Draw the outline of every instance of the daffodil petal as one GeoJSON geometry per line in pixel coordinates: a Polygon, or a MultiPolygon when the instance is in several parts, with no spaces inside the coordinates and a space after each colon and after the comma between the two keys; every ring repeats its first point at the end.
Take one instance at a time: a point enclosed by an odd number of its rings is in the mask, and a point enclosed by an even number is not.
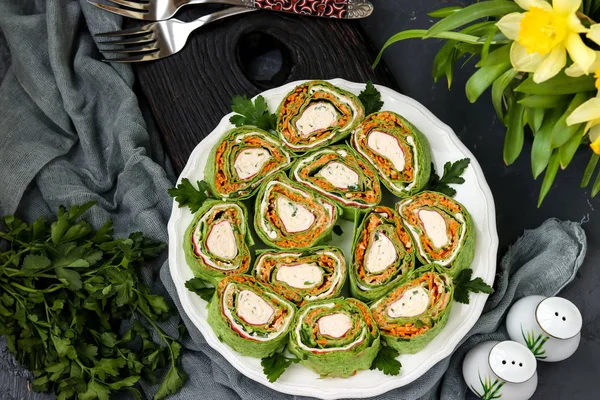
{"type": "Polygon", "coordinates": [[[520,7],[525,10],[529,10],[532,7],[536,7],[547,10],[552,10],[552,6],[547,2],[542,0],[515,0],[515,3],[520,7]]]}
{"type": "Polygon", "coordinates": [[[513,40],[517,40],[518,38],[521,27],[521,22],[525,14],[516,12],[515,13],[511,13],[501,18],[496,25],[500,30],[508,39],[513,40]]]}
{"type": "Polygon", "coordinates": [[[592,143],[590,145],[591,149],[597,154],[600,154],[600,125],[596,125],[590,130],[589,135],[590,139],[592,143]]]}
{"type": "Polygon", "coordinates": [[[517,42],[513,42],[510,51],[510,57],[511,63],[515,70],[523,72],[534,72],[544,60],[548,56],[543,56],[538,53],[528,53],[525,47],[517,42]]]}
{"type": "Polygon", "coordinates": [[[575,13],[579,8],[581,6],[582,0],[553,0],[552,5],[555,10],[561,13],[575,13]]]}
{"type": "Polygon", "coordinates": [[[590,29],[584,26],[581,21],[577,16],[575,13],[571,14],[567,17],[567,23],[569,28],[573,31],[579,33],[583,33],[588,32],[591,30],[590,29]]]}
{"type": "Polygon", "coordinates": [[[581,105],[577,108],[568,116],[566,121],[568,125],[572,125],[589,121],[592,121],[600,119],[600,97],[594,97],[581,105]]]}
{"type": "Polygon", "coordinates": [[[550,53],[542,62],[536,70],[535,70],[533,78],[534,82],[541,83],[553,77],[559,73],[563,68],[566,64],[566,52],[565,48],[561,46],[556,46],[550,53]]]}
{"type": "Polygon", "coordinates": [[[585,73],[581,67],[577,64],[572,64],[572,65],[565,69],[565,73],[567,76],[574,77],[580,77],[584,75],[585,75],[585,73]]]}
{"type": "Polygon", "coordinates": [[[585,45],[579,34],[575,33],[568,34],[568,36],[565,44],[571,58],[584,72],[586,74],[588,74],[592,65],[596,59],[596,53],[591,49],[585,45]]]}
{"type": "Polygon", "coordinates": [[[600,24],[595,24],[591,26],[589,31],[586,36],[591,40],[598,44],[600,44],[600,24]]]}

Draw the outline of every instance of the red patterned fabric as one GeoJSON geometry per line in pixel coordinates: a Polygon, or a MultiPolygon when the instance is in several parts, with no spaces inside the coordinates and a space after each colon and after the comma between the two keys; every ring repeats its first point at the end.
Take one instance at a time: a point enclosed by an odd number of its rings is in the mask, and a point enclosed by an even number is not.
{"type": "Polygon", "coordinates": [[[255,6],[259,8],[277,10],[301,14],[306,14],[316,16],[320,16],[338,18],[345,18],[347,11],[349,0],[255,0],[255,6]]]}

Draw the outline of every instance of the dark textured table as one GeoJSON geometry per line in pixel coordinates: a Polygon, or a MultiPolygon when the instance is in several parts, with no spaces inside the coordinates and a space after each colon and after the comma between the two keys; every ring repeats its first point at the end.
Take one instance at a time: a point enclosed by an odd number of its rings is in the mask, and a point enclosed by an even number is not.
{"type": "MultiPolygon", "coordinates": [[[[482,96],[476,104],[470,104],[465,96],[464,85],[474,68],[470,65],[457,71],[452,89],[448,91],[445,79],[434,85],[431,75],[432,62],[443,41],[414,39],[393,45],[385,54],[385,61],[395,77],[402,92],[425,105],[438,117],[452,128],[477,158],[482,167],[495,199],[500,243],[499,252],[500,257],[511,243],[526,229],[534,228],[550,217],[583,222],[588,239],[588,255],[575,280],[560,294],[576,303],[583,315],[584,323],[580,347],[572,357],[560,363],[538,363],[539,387],[533,399],[600,399],[597,389],[597,380],[600,375],[600,268],[596,261],[600,255],[600,196],[590,199],[590,189],[579,189],[581,176],[589,158],[589,151],[581,150],[566,171],[560,171],[550,193],[541,207],[537,209],[537,201],[542,178],[533,181],[530,160],[531,138],[527,139],[520,158],[510,167],[505,166],[502,156],[505,129],[497,118],[492,106],[489,93],[482,96]]],[[[441,7],[473,3],[476,1],[456,0],[416,1],[411,0],[372,0],[376,7],[375,13],[361,24],[378,49],[393,34],[404,29],[428,28],[434,22],[426,13],[441,7]]]]}

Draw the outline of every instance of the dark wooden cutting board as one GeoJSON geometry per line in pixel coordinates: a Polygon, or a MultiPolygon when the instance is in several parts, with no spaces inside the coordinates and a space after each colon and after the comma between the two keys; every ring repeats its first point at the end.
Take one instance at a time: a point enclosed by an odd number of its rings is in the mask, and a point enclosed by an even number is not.
{"type": "Polygon", "coordinates": [[[303,79],[321,79],[342,78],[357,82],[372,81],[396,89],[395,81],[385,66],[380,66],[374,71],[370,67],[378,51],[368,42],[356,21],[303,17],[281,13],[258,11],[217,22],[198,30],[191,36],[185,49],[173,56],[159,61],[137,64],[135,68],[139,88],[149,103],[175,170],[179,173],[185,165],[191,152],[198,143],[211,132],[223,116],[231,111],[231,99],[235,94],[253,96],[262,91],[292,81],[303,79]]]}

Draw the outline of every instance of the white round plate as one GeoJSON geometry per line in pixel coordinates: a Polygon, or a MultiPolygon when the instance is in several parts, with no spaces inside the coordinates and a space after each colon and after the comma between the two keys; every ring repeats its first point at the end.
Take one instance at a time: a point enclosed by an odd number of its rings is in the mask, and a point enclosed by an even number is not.
{"type": "MultiPolygon", "coordinates": [[[[274,383],[269,383],[262,370],[259,359],[241,356],[224,343],[220,342],[207,322],[206,302],[195,294],[187,290],[183,284],[194,276],[186,263],[182,243],[185,230],[192,220],[192,215],[187,207],[181,208],[174,202],[168,227],[169,235],[169,259],[170,271],[184,311],[203,335],[209,345],[216,350],[244,375],[257,382],[283,393],[328,399],[372,397],[408,384],[420,377],[438,362],[452,353],[459,342],[478,320],[487,298],[486,294],[470,294],[470,305],[454,302],[447,325],[435,339],[421,351],[412,355],[401,355],[399,359],[403,365],[399,376],[387,376],[379,371],[361,371],[348,379],[334,378],[320,379],[317,374],[299,364],[294,364],[274,383]]],[[[384,104],[382,110],[394,111],[407,119],[426,135],[431,146],[433,160],[439,175],[445,163],[467,157],[472,161],[464,176],[466,183],[456,186],[457,192],[456,199],[464,205],[471,214],[475,224],[477,236],[474,261],[471,266],[474,277],[480,277],[491,286],[494,282],[498,241],[496,229],[494,201],[480,166],[472,154],[461,142],[453,131],[419,103],[388,88],[376,85],[384,104]]],[[[193,151],[179,179],[187,178],[194,183],[204,178],[204,168],[209,152],[227,130],[233,128],[228,114],[224,117],[217,126],[193,151]]],[[[262,93],[272,111],[276,110],[283,97],[302,81],[297,81],[262,93]]],[[[353,230],[351,222],[341,221],[344,236],[334,238],[331,244],[340,246],[349,258],[353,230]]],[[[365,88],[365,84],[353,83],[338,78],[328,81],[357,95],[365,88]]]]}

